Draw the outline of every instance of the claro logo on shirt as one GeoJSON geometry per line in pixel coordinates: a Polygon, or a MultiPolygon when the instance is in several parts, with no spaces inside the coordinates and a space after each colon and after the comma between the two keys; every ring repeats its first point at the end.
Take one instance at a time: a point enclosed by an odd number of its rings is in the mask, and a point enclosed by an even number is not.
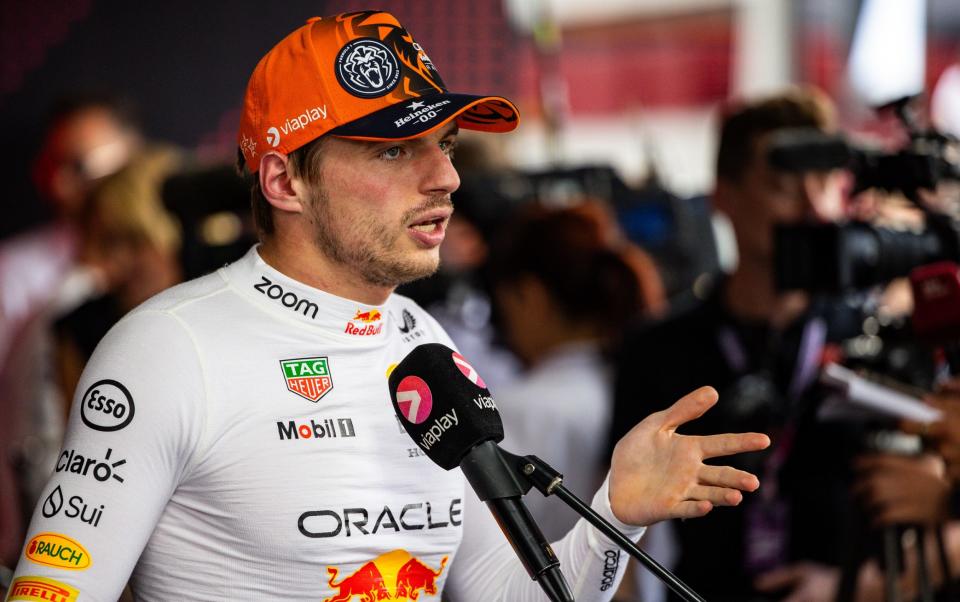
{"type": "Polygon", "coordinates": [[[84,476],[91,476],[98,481],[103,482],[113,479],[120,483],[124,483],[124,478],[118,473],[118,469],[126,463],[125,459],[119,459],[111,460],[112,448],[107,448],[104,459],[86,456],[76,450],[68,449],[61,452],[55,467],[57,473],[65,471],[84,476]]]}
{"type": "Polygon", "coordinates": [[[57,580],[38,576],[24,576],[15,579],[10,587],[7,601],[52,602],[75,602],[79,594],[78,590],[57,580]]]}
{"type": "Polygon", "coordinates": [[[71,538],[61,534],[53,533],[41,533],[30,540],[27,544],[24,554],[29,560],[36,563],[63,569],[76,570],[83,570],[89,568],[91,561],[90,555],[82,545],[71,538]]]}

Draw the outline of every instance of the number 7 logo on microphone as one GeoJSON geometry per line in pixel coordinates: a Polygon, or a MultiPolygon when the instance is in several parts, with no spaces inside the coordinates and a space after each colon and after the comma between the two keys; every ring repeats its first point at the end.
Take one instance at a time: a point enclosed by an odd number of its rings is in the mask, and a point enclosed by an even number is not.
{"type": "Polygon", "coordinates": [[[416,424],[423,423],[430,415],[432,408],[432,394],[429,387],[425,381],[419,377],[410,375],[404,378],[398,385],[396,395],[397,404],[404,418],[409,422],[416,424]]]}

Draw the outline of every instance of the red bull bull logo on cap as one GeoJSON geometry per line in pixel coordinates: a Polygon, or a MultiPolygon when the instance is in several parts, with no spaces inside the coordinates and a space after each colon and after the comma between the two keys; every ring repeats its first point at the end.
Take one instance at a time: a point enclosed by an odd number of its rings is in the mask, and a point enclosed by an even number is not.
{"type": "Polygon", "coordinates": [[[432,597],[439,593],[438,581],[448,560],[447,555],[442,558],[439,569],[435,570],[405,550],[399,549],[388,552],[362,564],[356,571],[338,581],[339,569],[335,567],[328,567],[328,584],[334,593],[322,602],[376,602],[383,601],[406,602],[419,600],[421,593],[432,597]]]}

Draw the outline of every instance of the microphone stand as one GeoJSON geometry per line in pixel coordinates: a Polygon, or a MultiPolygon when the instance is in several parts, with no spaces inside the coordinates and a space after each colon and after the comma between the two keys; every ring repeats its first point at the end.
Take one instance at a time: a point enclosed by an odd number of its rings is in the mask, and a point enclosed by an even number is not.
{"type": "Polygon", "coordinates": [[[463,473],[481,500],[487,503],[500,526],[531,578],[537,582],[551,602],[576,602],[561,571],[559,561],[520,498],[530,490],[531,485],[518,470],[513,455],[505,452],[492,440],[487,440],[474,447],[471,454],[464,458],[460,465],[463,473]],[[517,537],[512,537],[503,521],[506,520],[516,532],[517,537]],[[499,463],[503,470],[488,470],[499,463]]]}
{"type": "Polygon", "coordinates": [[[686,602],[707,602],[701,596],[645,552],[575,495],[562,485],[562,474],[534,455],[520,456],[498,449],[521,475],[526,482],[526,493],[531,486],[535,487],[545,496],[555,495],[595,527],[602,532],[635,558],[686,602]]]}

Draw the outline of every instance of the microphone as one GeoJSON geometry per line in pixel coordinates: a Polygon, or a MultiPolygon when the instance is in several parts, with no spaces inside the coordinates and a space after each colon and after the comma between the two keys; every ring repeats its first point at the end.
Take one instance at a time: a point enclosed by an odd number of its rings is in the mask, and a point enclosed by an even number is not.
{"type": "Polygon", "coordinates": [[[552,601],[573,602],[573,597],[561,572],[558,559],[520,498],[530,489],[530,484],[523,481],[507,454],[497,444],[504,436],[500,413],[483,380],[463,356],[443,344],[431,343],[417,346],[396,367],[389,376],[389,387],[394,409],[406,431],[430,459],[446,470],[459,466],[481,501],[485,502],[532,579],[538,582],[552,601]]]}

